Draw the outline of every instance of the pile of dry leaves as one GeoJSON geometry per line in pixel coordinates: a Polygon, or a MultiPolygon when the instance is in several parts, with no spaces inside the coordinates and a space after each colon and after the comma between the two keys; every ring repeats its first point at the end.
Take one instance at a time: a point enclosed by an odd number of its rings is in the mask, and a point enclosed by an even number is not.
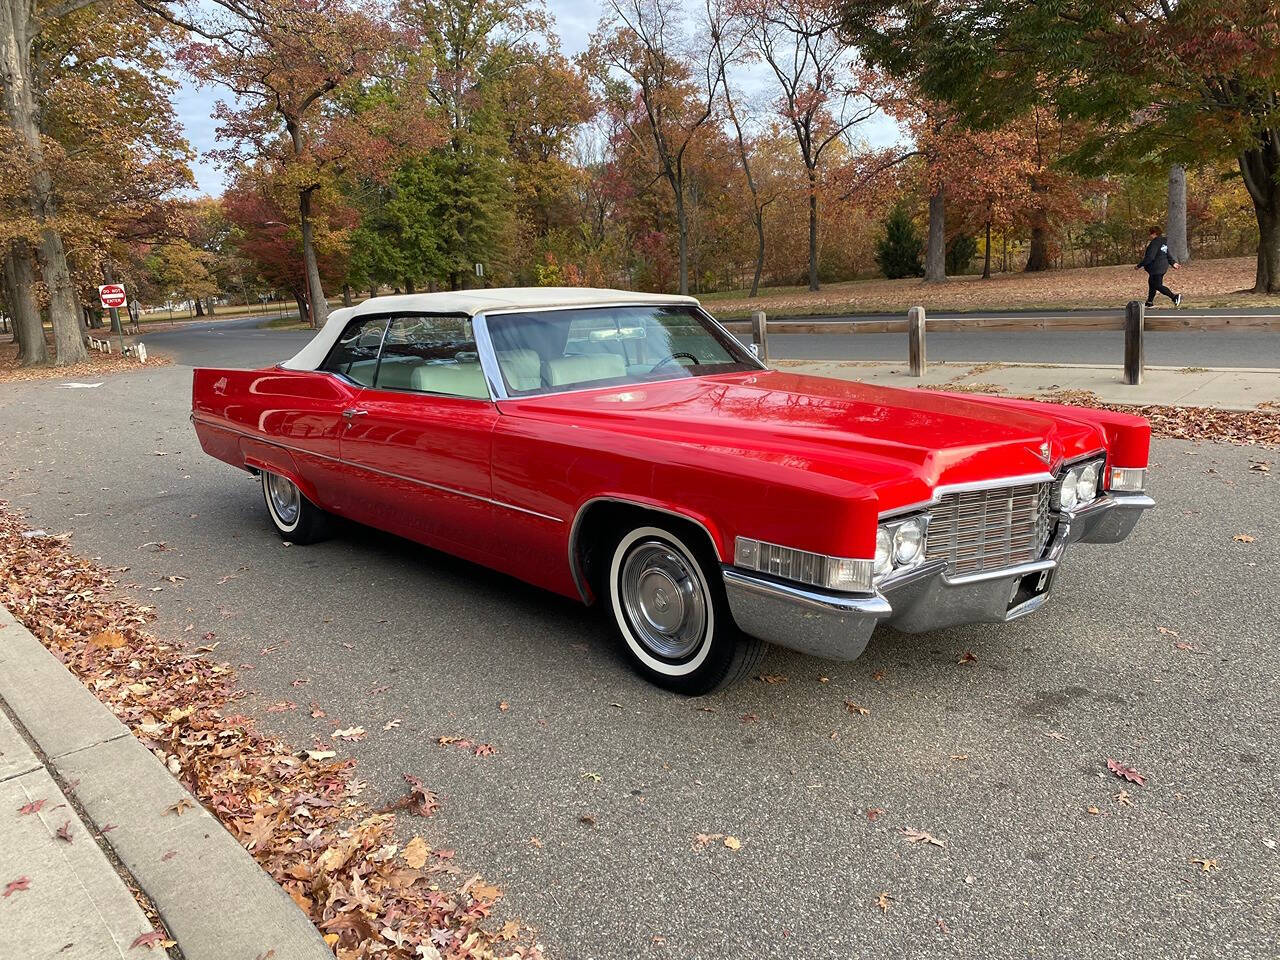
{"type": "Polygon", "coordinates": [[[26,536],[23,519],[0,500],[0,601],[105,703],[253,854],[312,920],[342,960],[438,960],[442,958],[541,957],[514,921],[495,933],[482,925],[499,893],[475,877],[464,883],[450,851],[432,851],[420,836],[401,847],[395,837],[396,809],[417,816],[431,816],[437,800],[416,776],[405,775],[408,793],[391,808],[376,810],[361,802],[353,761],[336,759],[332,751],[300,750],[256,731],[252,720],[236,711],[235,671],[211,659],[208,647],[187,650],[144,632],[152,611],[119,594],[105,571],[70,552],[61,536],[26,536]]]}
{"type": "MultiPolygon", "coordinates": [[[[56,379],[61,380],[72,380],[92,378],[124,372],[136,371],[145,367],[134,357],[123,356],[118,353],[105,354],[91,351],[87,361],[74,365],[59,367],[50,366],[32,367],[19,367],[17,361],[18,351],[16,343],[0,344],[0,383],[56,379]]],[[[173,361],[170,357],[153,353],[148,355],[146,366],[166,365],[173,361]]]]}
{"type": "Polygon", "coordinates": [[[1280,412],[1265,410],[1227,410],[1214,408],[1155,405],[1123,405],[1104,402],[1089,390],[1067,390],[1025,398],[1139,415],[1149,419],[1153,436],[1168,438],[1237,444],[1280,447],[1280,412]]]}

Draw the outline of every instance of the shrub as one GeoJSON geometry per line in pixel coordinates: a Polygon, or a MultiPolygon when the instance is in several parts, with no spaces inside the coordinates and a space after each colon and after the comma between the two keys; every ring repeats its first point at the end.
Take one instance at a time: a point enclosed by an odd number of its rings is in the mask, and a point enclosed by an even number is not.
{"type": "Polygon", "coordinates": [[[903,204],[899,203],[892,208],[884,225],[884,231],[877,242],[875,260],[885,277],[892,279],[923,275],[921,256],[922,240],[914,222],[903,204]]]}

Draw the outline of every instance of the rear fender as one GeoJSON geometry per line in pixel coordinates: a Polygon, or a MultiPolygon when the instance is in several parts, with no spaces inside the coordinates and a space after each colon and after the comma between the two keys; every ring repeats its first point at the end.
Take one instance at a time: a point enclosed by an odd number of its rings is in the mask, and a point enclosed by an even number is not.
{"type": "Polygon", "coordinates": [[[245,467],[258,472],[264,471],[286,477],[296,485],[307,499],[313,503],[317,502],[316,492],[313,486],[303,478],[290,452],[286,449],[251,438],[242,437],[240,445],[245,467]]]}

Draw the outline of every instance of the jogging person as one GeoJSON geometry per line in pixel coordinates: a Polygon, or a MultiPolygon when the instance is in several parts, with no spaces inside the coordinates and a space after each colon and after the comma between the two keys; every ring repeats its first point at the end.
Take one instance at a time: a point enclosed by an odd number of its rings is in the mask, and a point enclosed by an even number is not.
{"type": "Polygon", "coordinates": [[[1141,262],[1134,269],[1145,269],[1149,275],[1148,292],[1145,306],[1150,307],[1154,306],[1156,293],[1162,293],[1172,301],[1175,307],[1180,305],[1182,296],[1173,292],[1164,285],[1164,278],[1170,267],[1180,270],[1180,265],[1170,250],[1167,238],[1162,234],[1159,227],[1154,225],[1149,228],[1150,239],[1141,262]]]}

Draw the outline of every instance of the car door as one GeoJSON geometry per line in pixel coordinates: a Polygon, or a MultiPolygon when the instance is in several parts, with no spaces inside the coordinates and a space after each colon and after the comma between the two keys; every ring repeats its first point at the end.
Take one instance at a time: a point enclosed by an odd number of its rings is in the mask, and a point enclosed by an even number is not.
{"type": "Polygon", "coordinates": [[[390,317],[370,386],[359,393],[347,414],[339,452],[354,487],[347,512],[352,518],[474,559],[482,559],[495,549],[490,466],[492,432],[499,414],[486,386],[469,316],[398,315],[390,317]]]}

